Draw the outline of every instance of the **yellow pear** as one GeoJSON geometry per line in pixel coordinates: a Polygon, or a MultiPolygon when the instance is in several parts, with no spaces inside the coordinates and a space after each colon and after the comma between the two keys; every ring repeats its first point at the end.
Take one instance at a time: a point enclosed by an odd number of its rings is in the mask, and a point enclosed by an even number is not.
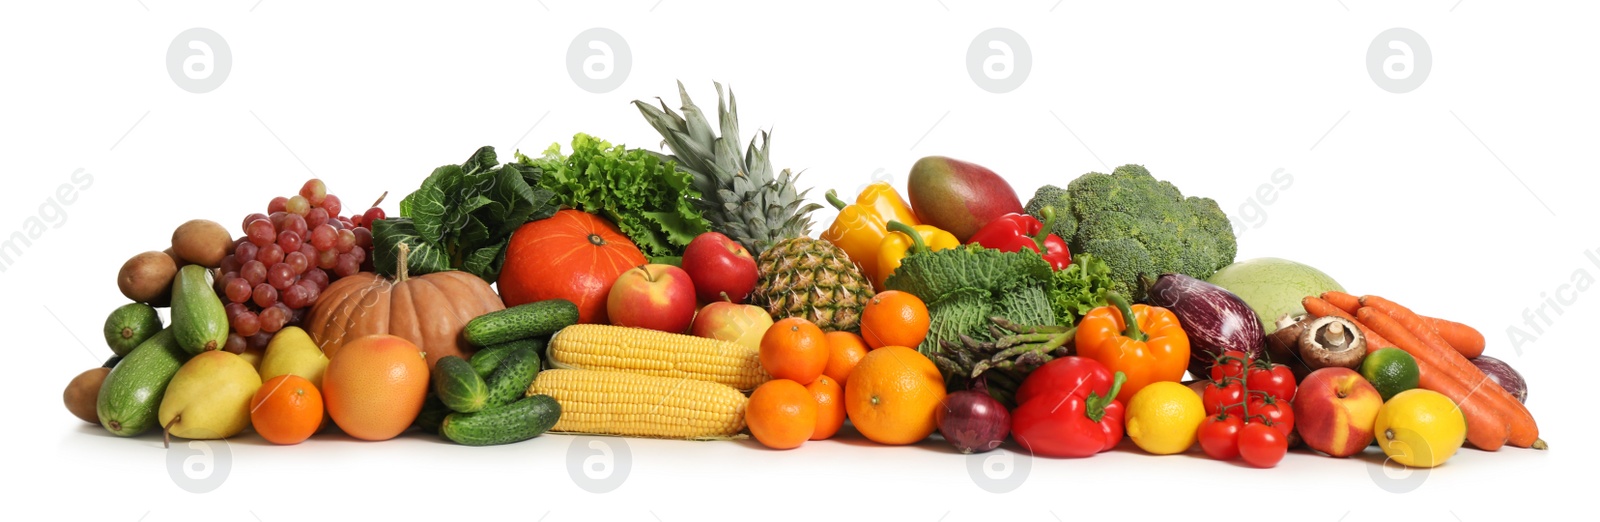
{"type": "Polygon", "coordinates": [[[291,326],[282,329],[274,335],[267,347],[259,366],[261,379],[265,381],[278,376],[290,374],[304,378],[312,383],[320,390],[324,373],[329,361],[323,352],[303,329],[291,326]]]}
{"type": "Polygon", "coordinates": [[[157,419],[168,435],[190,439],[218,439],[234,436],[250,425],[249,402],[263,382],[252,365],[241,356],[225,351],[217,350],[204,352],[193,357],[180,368],[169,383],[160,405],[157,419]]]}

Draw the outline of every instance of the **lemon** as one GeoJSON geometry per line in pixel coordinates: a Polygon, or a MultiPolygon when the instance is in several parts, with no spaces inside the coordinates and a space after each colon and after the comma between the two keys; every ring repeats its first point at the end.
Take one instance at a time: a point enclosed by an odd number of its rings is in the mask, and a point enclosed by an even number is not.
{"type": "Polygon", "coordinates": [[[1413,356],[1397,347],[1386,347],[1368,354],[1362,364],[1361,373],[1379,392],[1382,399],[1386,401],[1401,392],[1418,387],[1419,369],[1413,356]]]}
{"type": "Polygon", "coordinates": [[[1441,393],[1424,389],[1413,389],[1401,392],[1382,405],[1378,412],[1374,430],[1378,444],[1391,459],[1405,466],[1424,468],[1436,467],[1452,457],[1464,443],[1467,429],[1464,415],[1453,401],[1441,393]]]}
{"type": "Polygon", "coordinates": [[[1128,403],[1125,424],[1125,433],[1142,449],[1153,454],[1164,455],[1184,452],[1195,443],[1199,426],[1206,416],[1201,398],[1191,388],[1175,382],[1163,381],[1150,384],[1135,394],[1128,403]]]}

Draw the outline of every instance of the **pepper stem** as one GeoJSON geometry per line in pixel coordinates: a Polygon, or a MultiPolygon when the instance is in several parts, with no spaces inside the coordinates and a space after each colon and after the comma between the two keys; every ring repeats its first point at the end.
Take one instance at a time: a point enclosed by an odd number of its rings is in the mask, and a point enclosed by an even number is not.
{"type": "Polygon", "coordinates": [[[844,209],[847,205],[847,203],[837,197],[836,190],[830,189],[825,194],[825,198],[831,205],[840,210],[844,209]]]}
{"type": "Polygon", "coordinates": [[[1056,215],[1052,206],[1046,206],[1041,211],[1044,221],[1039,231],[1033,238],[1041,255],[1048,253],[1045,241],[1053,229],[1053,225],[1056,219],[1056,215]]]}
{"type": "Polygon", "coordinates": [[[1126,380],[1126,376],[1123,372],[1119,371],[1114,374],[1113,385],[1106,395],[1102,396],[1092,393],[1086,399],[1086,409],[1085,414],[1093,422],[1100,422],[1106,413],[1105,408],[1112,403],[1120,392],[1120,388],[1126,380]]]}
{"type": "Polygon", "coordinates": [[[917,253],[930,252],[922,238],[920,233],[916,231],[913,227],[901,222],[892,220],[888,222],[887,228],[892,231],[902,233],[910,237],[912,242],[911,253],[917,253]]]}
{"type": "Polygon", "coordinates": [[[1114,293],[1108,293],[1107,298],[1109,302],[1117,307],[1123,318],[1126,324],[1125,330],[1123,336],[1142,342],[1149,339],[1139,328],[1136,317],[1127,301],[1121,295],[1114,293]]]}

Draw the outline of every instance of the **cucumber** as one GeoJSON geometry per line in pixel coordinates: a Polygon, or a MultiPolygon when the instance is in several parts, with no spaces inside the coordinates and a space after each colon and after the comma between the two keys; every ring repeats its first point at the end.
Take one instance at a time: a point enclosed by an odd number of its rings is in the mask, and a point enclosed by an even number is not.
{"type": "Polygon", "coordinates": [[[172,291],[171,328],[179,346],[192,355],[205,351],[221,349],[226,342],[229,330],[228,318],[223,304],[211,284],[207,280],[207,269],[198,265],[190,265],[182,267],[173,283],[172,291]]]}
{"type": "Polygon", "coordinates": [[[115,368],[118,363],[124,358],[124,356],[118,355],[113,355],[105,361],[102,367],[110,369],[111,368],[115,368]]]}
{"type": "Polygon", "coordinates": [[[97,395],[96,408],[101,425],[113,434],[128,437],[139,435],[156,426],[159,407],[170,381],[190,355],[176,344],[175,332],[170,328],[161,331],[137,347],[119,362],[107,377],[97,395]]]}
{"type": "Polygon", "coordinates": [[[117,356],[125,356],[133,349],[154,335],[164,327],[156,309],[144,303],[129,303],[114,310],[107,318],[103,328],[104,337],[108,345],[117,356]]]}
{"type": "Polygon", "coordinates": [[[429,392],[426,397],[415,423],[422,431],[432,434],[438,434],[444,419],[453,412],[435,395],[429,392]]]}
{"type": "Polygon", "coordinates": [[[576,305],[564,299],[550,299],[521,305],[482,315],[469,321],[464,330],[465,339],[476,346],[490,346],[505,342],[548,335],[564,327],[577,323],[579,315],[576,305]]]}
{"type": "Polygon", "coordinates": [[[560,406],[551,396],[539,394],[526,397],[513,403],[495,407],[475,413],[453,413],[446,417],[440,429],[441,435],[450,440],[463,445],[476,446],[498,445],[519,442],[533,438],[547,431],[560,419],[560,406]]]}
{"type": "Polygon", "coordinates": [[[523,347],[506,357],[486,381],[488,389],[488,398],[487,407],[492,408],[508,404],[524,396],[539,370],[540,360],[538,350],[533,347],[523,347]]]}
{"type": "Polygon", "coordinates": [[[543,353],[547,341],[543,336],[501,343],[484,348],[474,354],[469,362],[477,374],[482,378],[487,379],[505,358],[517,350],[532,346],[537,353],[543,353]]]}
{"type": "Polygon", "coordinates": [[[457,412],[470,413],[480,411],[486,406],[488,398],[488,389],[485,380],[477,374],[469,363],[457,356],[442,357],[436,363],[434,374],[434,392],[444,405],[457,412]]]}

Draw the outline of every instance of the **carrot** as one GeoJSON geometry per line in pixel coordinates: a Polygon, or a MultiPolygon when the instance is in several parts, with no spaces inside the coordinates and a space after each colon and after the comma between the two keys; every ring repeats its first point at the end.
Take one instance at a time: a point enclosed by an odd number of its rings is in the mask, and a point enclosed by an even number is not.
{"type": "Polygon", "coordinates": [[[1510,423],[1505,412],[1493,407],[1488,400],[1479,397],[1449,370],[1451,366],[1441,365],[1436,351],[1428,348],[1424,343],[1387,315],[1371,307],[1362,307],[1357,314],[1362,323],[1395,341],[1397,347],[1412,355],[1416,360],[1419,370],[1419,386],[1445,395],[1458,405],[1466,419],[1468,431],[1467,438],[1475,447],[1487,451],[1497,451],[1510,437],[1510,423]]]}
{"type": "MultiPolygon", "coordinates": [[[[1426,345],[1433,349],[1448,349],[1460,353],[1459,349],[1449,343],[1417,314],[1408,308],[1380,296],[1368,295],[1360,298],[1361,304],[1379,310],[1397,321],[1426,345]]],[[[1476,355],[1461,354],[1468,357],[1476,355]]]]}
{"type": "Polygon", "coordinates": [[[1486,345],[1485,337],[1477,330],[1469,326],[1452,321],[1424,316],[1423,321],[1438,335],[1457,351],[1467,358],[1475,358],[1481,355],[1486,345]]]}
{"type": "Polygon", "coordinates": [[[1309,295],[1302,300],[1302,305],[1311,316],[1318,317],[1333,316],[1340,317],[1355,323],[1365,338],[1367,354],[1382,348],[1395,346],[1393,342],[1386,339],[1359,321],[1340,307],[1332,304],[1324,299],[1309,295]]]}
{"type": "Polygon", "coordinates": [[[1329,291],[1321,294],[1320,298],[1329,303],[1350,314],[1355,314],[1361,305],[1358,297],[1347,293],[1336,291],[1329,291]]]}
{"type": "MultiPolygon", "coordinates": [[[[1406,323],[1416,324],[1422,322],[1412,313],[1409,318],[1401,319],[1371,306],[1364,306],[1357,314],[1360,321],[1392,341],[1415,358],[1420,366],[1426,364],[1438,370],[1443,376],[1465,386],[1473,397],[1483,399],[1483,404],[1500,413],[1510,429],[1509,443],[1517,447],[1543,449],[1547,446],[1539,437],[1537,425],[1531,414],[1524,406],[1453,348],[1446,345],[1434,345],[1424,341],[1422,336],[1414,335],[1406,323]]],[[[1363,302],[1380,302],[1382,298],[1362,297],[1363,302]]],[[[1396,306],[1396,310],[1403,315],[1409,310],[1396,306]]],[[[1453,399],[1459,404],[1465,399],[1453,399]]]]}

